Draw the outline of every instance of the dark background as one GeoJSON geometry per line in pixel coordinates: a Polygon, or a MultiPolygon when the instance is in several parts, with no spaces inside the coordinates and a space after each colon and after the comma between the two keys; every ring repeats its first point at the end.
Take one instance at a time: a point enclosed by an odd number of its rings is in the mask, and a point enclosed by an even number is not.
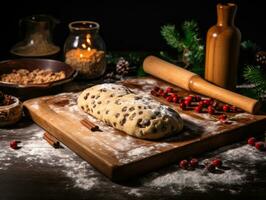
{"type": "Polygon", "coordinates": [[[79,0],[57,1],[43,1],[24,1],[16,2],[10,1],[1,6],[0,18],[1,22],[1,26],[0,37],[1,35],[0,56],[1,59],[6,59],[10,57],[9,52],[10,48],[20,39],[18,33],[19,29],[18,24],[19,19],[32,14],[49,14],[59,19],[61,22],[54,31],[54,42],[62,47],[68,34],[68,23],[77,20],[93,20],[99,22],[101,26],[100,33],[106,42],[108,50],[156,50],[165,49],[166,46],[160,35],[160,27],[167,23],[173,23],[179,26],[184,20],[195,19],[199,22],[201,33],[204,38],[209,27],[216,23],[216,4],[219,2],[234,2],[238,4],[236,23],[242,33],[242,40],[251,40],[255,42],[263,48],[266,47],[266,33],[265,29],[266,21],[266,9],[264,5],[263,0],[259,1],[241,1],[187,0],[182,1],[172,0],[142,1],[103,1],[89,0],[83,1],[79,0]]]}

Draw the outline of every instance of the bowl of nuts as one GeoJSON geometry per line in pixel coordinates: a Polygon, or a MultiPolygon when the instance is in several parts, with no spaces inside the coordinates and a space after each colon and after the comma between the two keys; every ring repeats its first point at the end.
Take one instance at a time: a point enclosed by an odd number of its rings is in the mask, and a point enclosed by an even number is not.
{"type": "Polygon", "coordinates": [[[25,99],[55,93],[64,84],[73,80],[78,73],[71,67],[63,62],[57,61],[58,60],[27,58],[29,59],[18,59],[2,61],[0,63],[0,88],[4,93],[15,95],[23,99],[25,99]]]}
{"type": "Polygon", "coordinates": [[[19,121],[22,115],[22,105],[18,98],[17,98],[13,96],[4,94],[0,91],[0,127],[7,126],[15,123],[19,121]]]}

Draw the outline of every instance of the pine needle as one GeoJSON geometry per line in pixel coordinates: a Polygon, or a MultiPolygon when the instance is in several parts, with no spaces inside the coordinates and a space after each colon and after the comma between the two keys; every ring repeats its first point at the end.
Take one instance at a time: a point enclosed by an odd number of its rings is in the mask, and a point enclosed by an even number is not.
{"type": "Polygon", "coordinates": [[[259,68],[260,67],[251,66],[247,66],[244,70],[244,78],[251,83],[255,85],[255,89],[257,93],[258,97],[262,97],[266,92],[266,78],[265,76],[259,68]]]}

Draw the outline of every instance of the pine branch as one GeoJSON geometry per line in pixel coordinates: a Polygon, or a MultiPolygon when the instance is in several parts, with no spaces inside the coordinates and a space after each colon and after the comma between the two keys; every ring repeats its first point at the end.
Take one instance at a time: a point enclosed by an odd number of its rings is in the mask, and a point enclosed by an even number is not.
{"type": "Polygon", "coordinates": [[[258,97],[260,97],[266,93],[266,78],[265,76],[258,67],[251,66],[247,66],[244,70],[244,78],[251,83],[255,85],[256,88],[255,89],[257,93],[258,97]]]}
{"type": "Polygon", "coordinates": [[[161,34],[166,41],[168,45],[175,49],[177,49],[178,52],[181,52],[182,50],[182,44],[180,42],[180,36],[179,32],[177,32],[175,25],[165,25],[161,27],[161,34]]]}

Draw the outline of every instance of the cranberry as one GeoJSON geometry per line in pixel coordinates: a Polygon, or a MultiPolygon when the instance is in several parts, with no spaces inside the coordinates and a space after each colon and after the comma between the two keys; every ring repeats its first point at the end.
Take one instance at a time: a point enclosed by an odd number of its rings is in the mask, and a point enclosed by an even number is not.
{"type": "Polygon", "coordinates": [[[204,101],[200,101],[198,104],[198,106],[200,106],[204,107],[205,103],[204,105],[204,101]]]}
{"type": "Polygon", "coordinates": [[[183,169],[187,169],[188,167],[188,161],[186,160],[181,160],[179,163],[179,167],[183,169]]]}
{"type": "Polygon", "coordinates": [[[168,86],[165,90],[166,93],[170,93],[173,92],[173,88],[169,87],[168,86]]]}
{"type": "Polygon", "coordinates": [[[227,118],[228,117],[224,114],[221,115],[217,118],[221,121],[225,121],[227,118]]]}
{"type": "Polygon", "coordinates": [[[177,96],[176,95],[175,93],[169,93],[167,94],[173,97],[177,96]]]}
{"type": "Polygon", "coordinates": [[[255,145],[256,149],[261,150],[259,151],[264,151],[265,149],[265,144],[262,142],[256,142],[255,145]]]}
{"type": "Polygon", "coordinates": [[[228,112],[230,109],[229,104],[228,106],[227,104],[223,106],[223,111],[228,112]]]}
{"type": "Polygon", "coordinates": [[[212,100],[208,99],[203,101],[204,105],[205,106],[209,106],[211,103],[211,101],[212,100]]]}
{"type": "Polygon", "coordinates": [[[186,109],[186,104],[182,102],[182,103],[179,104],[179,105],[182,110],[186,109]]]}
{"type": "Polygon", "coordinates": [[[191,103],[194,99],[194,96],[190,95],[191,96],[188,96],[184,99],[190,101],[191,103]]]}
{"type": "Polygon", "coordinates": [[[197,102],[201,101],[201,97],[198,95],[197,94],[194,98],[196,102],[197,102]]]}
{"type": "Polygon", "coordinates": [[[18,149],[18,141],[14,140],[10,142],[10,147],[13,149],[18,149]]]}
{"type": "Polygon", "coordinates": [[[190,160],[190,166],[194,168],[198,166],[198,160],[195,158],[194,158],[190,160]]]}
{"type": "Polygon", "coordinates": [[[160,90],[160,87],[156,86],[152,89],[157,92],[160,90]]]}
{"type": "Polygon", "coordinates": [[[173,97],[171,96],[167,96],[166,99],[168,102],[172,102],[173,101],[173,97]]]}
{"type": "Polygon", "coordinates": [[[215,112],[214,108],[212,106],[208,106],[207,110],[209,114],[214,114],[215,112]]]}
{"type": "Polygon", "coordinates": [[[186,100],[185,98],[184,103],[186,106],[190,106],[191,102],[191,100],[187,99],[186,100]]]}
{"type": "Polygon", "coordinates": [[[173,101],[174,103],[178,103],[179,101],[179,95],[178,97],[177,95],[173,97],[173,101]]]}
{"type": "Polygon", "coordinates": [[[216,159],[212,160],[211,165],[212,163],[215,167],[219,167],[218,168],[222,166],[222,162],[221,159],[216,159]]]}
{"type": "Polygon", "coordinates": [[[256,140],[254,137],[252,137],[248,139],[247,143],[252,146],[255,146],[256,140]]]}
{"type": "Polygon", "coordinates": [[[195,107],[194,111],[198,113],[202,112],[202,106],[199,106],[195,107]]]}

